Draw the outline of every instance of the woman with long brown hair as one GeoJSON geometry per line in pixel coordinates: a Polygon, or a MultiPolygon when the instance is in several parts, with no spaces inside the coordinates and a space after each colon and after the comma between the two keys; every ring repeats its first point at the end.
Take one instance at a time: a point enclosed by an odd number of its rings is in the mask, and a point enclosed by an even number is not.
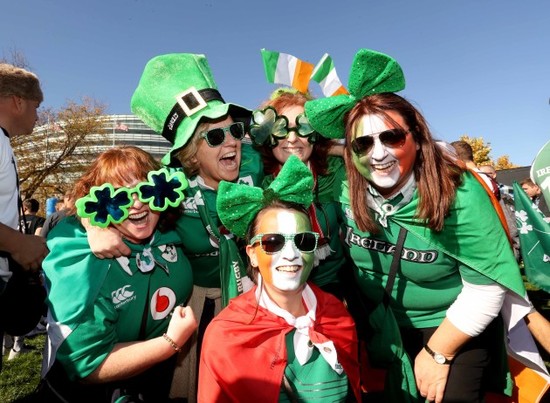
{"type": "Polygon", "coordinates": [[[363,48],[356,55],[350,75],[349,94],[309,101],[304,108],[313,128],[328,138],[346,137],[345,156],[347,179],[343,178],[340,198],[344,220],[344,240],[355,265],[355,276],[365,309],[356,320],[370,326],[367,335],[367,346],[371,363],[388,369],[385,401],[454,401],[481,402],[490,386],[501,391],[505,389],[506,370],[501,367],[504,350],[499,314],[504,303],[503,315],[509,330],[522,325],[521,319],[530,309],[520,274],[504,230],[485,190],[475,177],[456,163],[447,150],[436,143],[423,116],[410,102],[394,93],[403,89],[405,83],[401,67],[389,56],[363,48]]]}

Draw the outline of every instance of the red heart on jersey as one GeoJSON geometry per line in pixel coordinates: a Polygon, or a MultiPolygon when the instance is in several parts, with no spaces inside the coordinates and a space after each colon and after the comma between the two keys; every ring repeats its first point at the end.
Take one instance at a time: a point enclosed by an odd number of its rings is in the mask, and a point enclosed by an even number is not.
{"type": "Polygon", "coordinates": [[[157,294],[156,305],[156,311],[158,312],[162,312],[168,308],[169,306],[169,298],[165,295],[161,295],[160,292],[157,294]]]}

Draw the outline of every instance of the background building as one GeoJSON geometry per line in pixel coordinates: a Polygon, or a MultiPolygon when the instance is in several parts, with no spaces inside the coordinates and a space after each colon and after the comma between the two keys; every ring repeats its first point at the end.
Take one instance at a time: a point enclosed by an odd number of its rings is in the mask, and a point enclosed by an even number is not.
{"type": "Polygon", "coordinates": [[[31,136],[25,136],[15,149],[20,173],[22,195],[37,179],[41,179],[39,187],[33,190],[32,197],[37,198],[43,207],[47,199],[54,197],[59,198],[71,188],[73,183],[79,178],[100,153],[115,146],[128,145],[134,145],[150,153],[159,161],[170,150],[171,144],[160,135],[156,133],[136,116],[132,115],[102,115],[91,134],[83,127],[80,132],[86,132],[85,139],[72,149],[76,143],[67,139],[79,137],[79,130],[74,128],[70,129],[66,122],[60,121],[52,122],[36,127],[31,136]],[[70,156],[63,158],[63,153],[70,156]]]}

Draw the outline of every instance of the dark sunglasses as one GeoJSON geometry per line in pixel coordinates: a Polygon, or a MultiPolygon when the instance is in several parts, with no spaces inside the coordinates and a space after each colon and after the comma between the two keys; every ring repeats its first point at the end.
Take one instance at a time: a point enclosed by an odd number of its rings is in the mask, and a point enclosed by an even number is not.
{"type": "Polygon", "coordinates": [[[237,140],[241,140],[244,138],[245,132],[244,124],[241,122],[234,122],[228,126],[221,128],[217,128],[202,132],[200,135],[200,137],[205,139],[207,143],[210,147],[216,147],[221,145],[225,142],[226,136],[227,131],[237,140]]]}
{"type": "MultiPolygon", "coordinates": [[[[392,148],[402,147],[406,140],[406,135],[410,132],[407,130],[397,128],[395,129],[387,130],[382,132],[377,135],[381,143],[392,148]]],[[[360,155],[368,153],[372,148],[374,144],[376,136],[367,135],[365,136],[358,137],[350,143],[355,154],[360,155]]]]}
{"type": "Polygon", "coordinates": [[[305,253],[312,253],[316,248],[319,234],[315,232],[300,232],[302,233],[290,234],[271,233],[263,234],[258,234],[251,239],[249,245],[253,245],[259,242],[262,249],[266,254],[273,254],[282,250],[288,241],[292,241],[298,250],[305,253]]]}

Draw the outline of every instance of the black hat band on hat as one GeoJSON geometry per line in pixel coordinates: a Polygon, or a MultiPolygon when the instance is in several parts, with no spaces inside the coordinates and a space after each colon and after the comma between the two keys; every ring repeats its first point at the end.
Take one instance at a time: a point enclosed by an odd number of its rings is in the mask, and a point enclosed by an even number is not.
{"type": "Polygon", "coordinates": [[[165,121],[162,133],[161,135],[171,143],[174,144],[177,129],[185,117],[191,116],[197,112],[207,107],[207,102],[217,100],[225,103],[221,95],[218,90],[210,88],[203,89],[197,91],[194,86],[176,96],[177,102],[168,115],[165,121]]]}

